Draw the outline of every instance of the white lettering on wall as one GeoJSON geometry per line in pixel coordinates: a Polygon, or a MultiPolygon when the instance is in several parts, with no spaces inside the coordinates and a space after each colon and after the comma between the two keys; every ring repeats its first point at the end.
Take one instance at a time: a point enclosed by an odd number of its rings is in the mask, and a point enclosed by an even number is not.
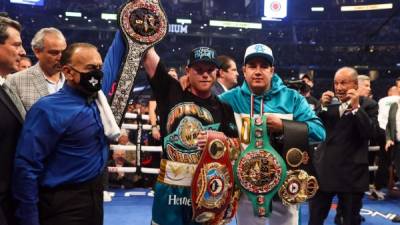
{"type": "Polygon", "coordinates": [[[169,24],[169,33],[182,33],[187,34],[188,32],[188,25],[180,24],[169,24]]]}

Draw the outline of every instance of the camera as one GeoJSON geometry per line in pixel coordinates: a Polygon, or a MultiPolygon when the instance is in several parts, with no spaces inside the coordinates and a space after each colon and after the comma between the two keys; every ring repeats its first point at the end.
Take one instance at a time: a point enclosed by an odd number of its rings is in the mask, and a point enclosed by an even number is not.
{"type": "Polygon", "coordinates": [[[304,94],[310,91],[311,91],[311,87],[305,83],[305,81],[298,79],[299,80],[293,79],[289,79],[291,80],[285,80],[284,82],[287,87],[293,89],[297,91],[301,94],[304,94]]]}

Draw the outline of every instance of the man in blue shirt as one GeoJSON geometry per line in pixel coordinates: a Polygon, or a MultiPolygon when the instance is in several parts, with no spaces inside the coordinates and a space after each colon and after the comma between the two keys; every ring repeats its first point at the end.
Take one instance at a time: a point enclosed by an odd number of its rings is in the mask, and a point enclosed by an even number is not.
{"type": "MultiPolygon", "coordinates": [[[[63,52],[61,60],[63,72],[67,82],[59,92],[44,97],[34,104],[27,115],[17,148],[14,171],[13,191],[17,204],[16,217],[21,225],[45,225],[64,224],[100,225],[103,221],[103,208],[102,193],[103,189],[101,175],[107,161],[108,145],[98,107],[93,99],[97,98],[97,92],[101,89],[103,74],[101,70],[102,64],[102,59],[96,47],[87,43],[76,43],[71,45],[63,52]]],[[[104,86],[111,86],[107,82],[104,86]]]]}

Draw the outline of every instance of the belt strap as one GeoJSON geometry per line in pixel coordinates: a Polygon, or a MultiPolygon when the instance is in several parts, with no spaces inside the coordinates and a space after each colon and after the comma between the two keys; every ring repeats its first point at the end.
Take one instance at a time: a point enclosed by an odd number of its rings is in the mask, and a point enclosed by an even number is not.
{"type": "Polygon", "coordinates": [[[302,122],[283,120],[284,133],[283,154],[286,160],[288,171],[286,179],[279,190],[279,196],[284,204],[296,204],[304,202],[314,196],[319,188],[318,183],[315,177],[308,174],[313,171],[313,169],[309,155],[312,155],[308,143],[308,128],[306,123],[302,122]]]}
{"type": "Polygon", "coordinates": [[[253,206],[254,214],[261,217],[269,217],[271,210],[271,200],[285,180],[286,176],[286,166],[284,161],[280,155],[274,150],[269,141],[266,120],[267,116],[265,114],[263,117],[251,118],[250,144],[248,146],[240,155],[234,166],[235,181],[243,192],[247,195],[253,206]]]}
{"type": "Polygon", "coordinates": [[[283,133],[284,137],[283,148],[283,156],[285,157],[288,169],[302,169],[311,172],[313,168],[312,167],[310,156],[312,156],[308,142],[308,127],[306,123],[302,122],[293,121],[287,120],[282,120],[283,124],[283,133]]]}
{"type": "Polygon", "coordinates": [[[225,135],[221,132],[209,131],[207,133],[207,142],[203,151],[192,181],[192,201],[193,217],[195,221],[199,223],[218,224],[222,221],[225,211],[230,203],[233,193],[234,186],[232,165],[229,156],[229,144],[225,135]]]}

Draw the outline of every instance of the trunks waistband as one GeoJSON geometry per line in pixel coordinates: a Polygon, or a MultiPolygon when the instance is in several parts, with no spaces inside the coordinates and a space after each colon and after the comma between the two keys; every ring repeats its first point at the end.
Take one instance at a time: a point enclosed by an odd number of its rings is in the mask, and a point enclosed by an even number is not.
{"type": "Polygon", "coordinates": [[[197,167],[197,164],[192,164],[184,163],[162,159],[160,165],[160,172],[158,177],[157,180],[162,183],[175,186],[179,186],[190,187],[192,182],[193,176],[197,167]]]}

